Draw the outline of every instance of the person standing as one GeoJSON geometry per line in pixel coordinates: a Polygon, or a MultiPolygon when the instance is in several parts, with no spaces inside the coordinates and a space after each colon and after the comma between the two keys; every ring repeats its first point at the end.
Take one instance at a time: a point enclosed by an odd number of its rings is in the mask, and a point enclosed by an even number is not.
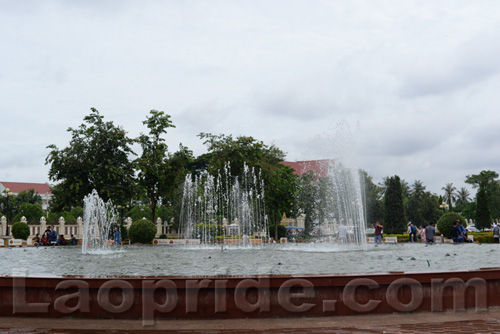
{"type": "Polygon", "coordinates": [[[436,232],[436,230],[432,221],[425,229],[426,238],[426,242],[429,243],[434,243],[434,239],[436,232]]]}
{"type": "Polygon", "coordinates": [[[496,223],[493,229],[493,237],[494,243],[500,243],[500,228],[496,223]]]}
{"type": "Polygon", "coordinates": [[[114,239],[114,245],[121,245],[121,236],[118,225],[116,228],[115,226],[114,239]]]}
{"type": "Polygon", "coordinates": [[[417,229],[415,225],[411,222],[408,223],[409,243],[410,242],[414,242],[418,241],[416,239],[417,229]]]}
{"type": "Polygon", "coordinates": [[[376,223],[373,227],[373,224],[372,226],[375,230],[374,234],[374,238],[375,244],[381,244],[382,240],[382,233],[383,227],[379,221],[376,221],[376,223]]]}

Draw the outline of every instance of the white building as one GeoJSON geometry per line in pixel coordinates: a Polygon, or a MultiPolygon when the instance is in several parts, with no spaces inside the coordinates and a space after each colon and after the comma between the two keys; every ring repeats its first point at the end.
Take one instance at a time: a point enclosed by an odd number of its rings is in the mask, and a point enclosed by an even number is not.
{"type": "Polygon", "coordinates": [[[51,191],[49,183],[34,183],[12,182],[6,182],[0,181],[0,193],[3,193],[8,188],[14,195],[18,195],[20,192],[25,191],[32,189],[34,190],[34,192],[41,196],[42,200],[42,209],[47,211],[49,204],[50,200],[52,199],[53,195],[51,191]]]}

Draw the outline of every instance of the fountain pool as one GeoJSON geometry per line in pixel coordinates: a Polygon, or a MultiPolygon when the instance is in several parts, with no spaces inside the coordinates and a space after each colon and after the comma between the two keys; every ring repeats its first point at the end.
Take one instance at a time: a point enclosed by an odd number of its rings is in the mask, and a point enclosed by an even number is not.
{"type": "Polygon", "coordinates": [[[125,246],[115,249],[86,254],[82,254],[80,247],[0,248],[0,274],[6,275],[47,276],[75,275],[96,276],[177,276],[220,275],[276,275],[321,274],[370,273],[385,272],[414,272],[472,270],[487,267],[497,267],[500,248],[492,244],[466,244],[462,245],[442,244],[431,245],[415,244],[368,245],[367,250],[361,247],[331,244],[287,244],[265,245],[258,247],[227,247],[223,253],[220,247],[206,245],[194,246],[125,246]]]}

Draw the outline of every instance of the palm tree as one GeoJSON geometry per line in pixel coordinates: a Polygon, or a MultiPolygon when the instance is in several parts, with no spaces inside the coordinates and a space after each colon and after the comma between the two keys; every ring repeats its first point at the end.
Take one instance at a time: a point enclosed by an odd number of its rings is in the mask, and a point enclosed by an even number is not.
{"type": "Polygon", "coordinates": [[[464,205],[471,201],[470,194],[470,192],[464,187],[462,187],[456,194],[456,203],[459,204],[464,205]]]}
{"type": "Polygon", "coordinates": [[[452,203],[456,201],[456,195],[457,197],[456,191],[456,187],[453,186],[453,183],[448,183],[441,189],[445,192],[444,196],[444,200],[448,203],[449,209],[451,212],[452,210],[452,203]]]}
{"type": "Polygon", "coordinates": [[[415,180],[409,191],[410,195],[411,195],[417,198],[421,198],[425,192],[426,187],[424,186],[422,181],[419,180],[415,180]]]}

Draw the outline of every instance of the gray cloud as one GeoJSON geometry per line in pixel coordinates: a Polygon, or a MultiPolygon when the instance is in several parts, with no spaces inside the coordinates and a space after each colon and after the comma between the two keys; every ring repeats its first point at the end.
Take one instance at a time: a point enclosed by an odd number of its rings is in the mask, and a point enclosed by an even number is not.
{"type": "Polygon", "coordinates": [[[47,182],[46,145],[53,143],[63,148],[69,142],[68,127],[78,127],[91,106],[99,109],[106,119],[123,126],[133,137],[145,131],[142,122],[151,108],[171,113],[176,129],[171,129],[166,137],[171,150],[176,150],[180,141],[200,155],[205,149],[197,134],[203,132],[253,136],[281,148],[290,160],[335,158],[340,149],[333,139],[338,120],[344,120],[354,128],[359,122],[358,144],[351,148],[358,156],[358,163],[380,182],[384,176],[397,174],[409,181],[422,180],[429,190],[439,192],[446,182],[461,183],[467,174],[478,173],[480,168],[497,169],[498,144],[494,137],[500,125],[498,117],[500,79],[498,54],[500,50],[498,16],[500,5],[495,1],[472,2],[447,0],[433,3],[389,1],[383,3],[339,1],[306,2],[290,0],[238,2],[221,0],[180,2],[150,1],[140,3],[133,1],[53,1],[0,1],[0,31],[0,47],[6,52],[0,52],[0,113],[1,135],[10,139],[0,142],[3,161],[10,161],[10,166],[0,165],[0,175],[19,181],[47,182]],[[20,166],[19,157],[29,157],[20,166]]]}

